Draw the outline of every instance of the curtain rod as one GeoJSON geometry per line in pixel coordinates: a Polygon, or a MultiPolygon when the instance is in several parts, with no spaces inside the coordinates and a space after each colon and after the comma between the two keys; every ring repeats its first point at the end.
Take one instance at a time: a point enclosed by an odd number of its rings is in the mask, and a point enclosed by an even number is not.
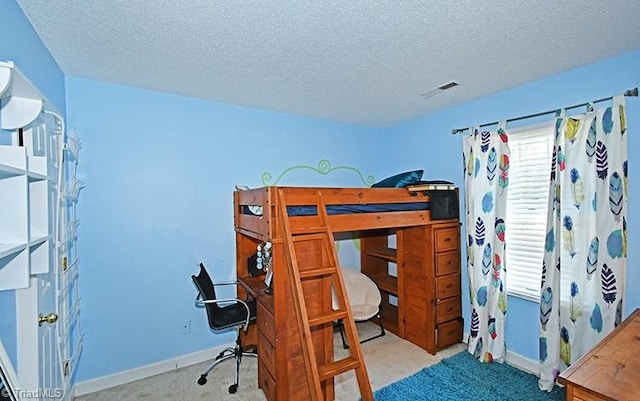
{"type": "MultiPolygon", "coordinates": [[[[559,111],[560,109],[551,110],[509,119],[506,120],[507,123],[541,116],[559,111]]],[[[569,109],[586,106],[592,103],[597,103],[613,99],[613,95],[608,97],[602,98],[591,102],[587,102],[566,107],[563,109],[569,109]]],[[[639,92],[637,87],[632,89],[631,89],[624,92],[624,96],[631,97],[638,97],[639,92]]],[[[468,130],[472,127],[465,127],[467,128],[456,129],[452,129],[452,134],[454,135],[468,130]]],[[[479,125],[480,128],[499,124],[501,121],[494,121],[496,122],[486,123],[479,125]]]]}

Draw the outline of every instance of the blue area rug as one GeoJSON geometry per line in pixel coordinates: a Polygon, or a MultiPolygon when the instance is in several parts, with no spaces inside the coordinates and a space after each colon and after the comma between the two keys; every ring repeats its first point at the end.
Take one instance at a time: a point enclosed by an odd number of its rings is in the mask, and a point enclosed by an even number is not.
{"type": "Polygon", "coordinates": [[[375,392],[374,396],[376,401],[435,400],[439,401],[458,400],[535,401],[564,400],[565,394],[564,388],[557,387],[550,393],[539,390],[537,384],[537,377],[506,364],[493,363],[489,364],[482,363],[475,359],[466,350],[449,358],[445,358],[439,363],[424,369],[411,376],[389,385],[375,392]]]}

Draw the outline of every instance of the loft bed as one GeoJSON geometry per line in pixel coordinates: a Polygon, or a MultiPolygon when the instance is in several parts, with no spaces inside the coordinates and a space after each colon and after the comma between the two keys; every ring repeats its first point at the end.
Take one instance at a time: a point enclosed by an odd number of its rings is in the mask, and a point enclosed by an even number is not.
{"type": "MultiPolygon", "coordinates": [[[[288,223],[291,233],[306,233],[323,226],[324,222],[315,209],[320,195],[322,204],[326,206],[329,226],[334,233],[354,233],[360,238],[361,270],[377,284],[382,296],[381,317],[385,328],[433,353],[462,339],[462,321],[457,319],[460,311],[459,274],[459,222],[457,218],[437,219],[437,194],[432,191],[411,191],[406,188],[361,188],[265,186],[260,188],[234,191],[234,222],[236,234],[236,261],[238,278],[251,287],[251,295],[256,297],[258,306],[257,329],[242,341],[248,344],[258,344],[258,383],[269,401],[284,399],[309,399],[306,363],[302,349],[303,333],[299,332],[296,314],[292,313],[293,299],[291,278],[287,271],[288,262],[282,223],[279,191],[282,190],[287,203],[288,223]],[[265,279],[260,275],[252,276],[250,267],[258,246],[265,242],[272,242],[270,293],[266,291],[265,279]],[[439,293],[446,302],[438,304],[435,289],[438,284],[444,289],[439,293]],[[399,274],[391,276],[389,263],[395,263],[399,274]],[[395,249],[389,246],[389,235],[396,234],[395,249]],[[437,270],[442,277],[434,277],[437,270]],[[436,308],[440,314],[436,322],[436,308]]],[[[305,300],[308,314],[325,313],[333,306],[331,278],[305,279],[305,300]]],[[[323,264],[322,240],[296,242],[299,269],[307,269],[323,264]]],[[[314,329],[312,336],[318,360],[324,363],[333,361],[333,325],[329,324],[314,329]]],[[[322,383],[326,401],[334,398],[333,379],[322,383]]]]}
{"type": "Polygon", "coordinates": [[[330,224],[333,232],[344,232],[417,226],[431,224],[430,197],[427,192],[411,192],[404,188],[360,188],[269,186],[234,192],[234,213],[236,232],[264,241],[272,240],[281,236],[278,199],[278,190],[283,189],[289,206],[288,211],[292,231],[322,225],[315,209],[318,193],[322,195],[322,200],[326,206],[330,224]]]}

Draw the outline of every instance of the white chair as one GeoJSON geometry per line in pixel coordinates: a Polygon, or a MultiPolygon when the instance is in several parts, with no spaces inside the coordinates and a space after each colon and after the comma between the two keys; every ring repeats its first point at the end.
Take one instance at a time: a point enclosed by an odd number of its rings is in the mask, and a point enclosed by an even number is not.
{"type": "MultiPolygon", "coordinates": [[[[377,286],[369,277],[357,270],[350,268],[342,268],[342,274],[353,317],[356,323],[367,321],[375,317],[381,330],[380,333],[371,337],[360,340],[360,344],[385,335],[385,331],[380,316],[381,295],[377,286]]],[[[339,329],[344,348],[348,349],[349,347],[345,339],[343,329],[343,323],[340,319],[336,324],[339,329]]],[[[339,309],[339,305],[334,292],[333,297],[333,309],[339,309]]]]}

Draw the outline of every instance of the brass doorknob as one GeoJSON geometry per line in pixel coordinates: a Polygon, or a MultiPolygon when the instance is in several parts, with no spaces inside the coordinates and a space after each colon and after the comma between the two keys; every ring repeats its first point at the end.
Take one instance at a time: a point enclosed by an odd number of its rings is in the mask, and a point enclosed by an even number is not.
{"type": "Polygon", "coordinates": [[[40,327],[43,323],[54,324],[58,319],[58,315],[55,313],[49,313],[48,315],[44,316],[43,314],[39,314],[38,322],[40,327]]]}

